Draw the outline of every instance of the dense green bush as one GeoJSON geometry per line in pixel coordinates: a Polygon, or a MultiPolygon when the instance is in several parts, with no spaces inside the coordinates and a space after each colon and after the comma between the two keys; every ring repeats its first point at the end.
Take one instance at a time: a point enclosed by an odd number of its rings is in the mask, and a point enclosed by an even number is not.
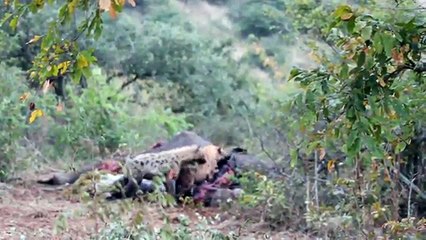
{"type": "Polygon", "coordinates": [[[253,34],[259,37],[269,36],[278,33],[287,33],[290,29],[290,22],[284,14],[284,7],[278,7],[268,3],[269,2],[247,1],[241,4],[235,4],[231,13],[231,16],[238,25],[242,36],[246,37],[251,34],[253,34]]]}
{"type": "Polygon", "coordinates": [[[11,172],[17,167],[16,164],[15,159],[18,149],[19,142],[25,134],[27,129],[25,121],[26,111],[26,104],[20,102],[20,96],[29,90],[23,83],[22,71],[15,67],[8,67],[3,61],[0,65],[0,88],[2,92],[0,96],[0,116],[1,114],[0,123],[0,181],[1,181],[8,177],[11,172]]]}
{"type": "Polygon", "coordinates": [[[155,94],[165,90],[158,88],[144,97],[152,103],[143,107],[128,102],[123,92],[117,94],[116,86],[106,84],[106,77],[96,72],[90,80],[92,84],[80,95],[76,95],[70,88],[68,100],[63,111],[57,112],[55,106],[56,102],[53,92],[41,97],[27,87],[20,71],[13,67],[8,69],[3,62],[0,69],[1,89],[5,91],[1,96],[1,110],[3,117],[0,122],[2,131],[1,130],[0,142],[2,147],[1,166],[3,179],[17,168],[26,168],[31,155],[32,168],[40,162],[56,161],[61,156],[59,163],[65,163],[64,159],[70,159],[74,161],[87,160],[116,150],[120,145],[124,144],[135,149],[144,148],[158,139],[165,138],[191,126],[186,123],[184,115],[174,114],[163,107],[161,99],[156,98],[155,94]],[[29,101],[35,102],[37,107],[44,111],[44,116],[28,126],[25,121],[29,101]],[[26,92],[31,92],[31,97],[24,103],[20,103],[18,98],[26,92]],[[40,153],[34,155],[34,151],[40,153]]]}
{"type": "Polygon", "coordinates": [[[173,100],[167,105],[174,113],[183,112],[189,115],[188,122],[197,125],[215,118],[220,121],[221,116],[235,114],[234,110],[242,99],[249,100],[251,94],[243,89],[247,89],[250,84],[247,77],[247,71],[231,58],[228,48],[228,44],[208,39],[186,27],[187,25],[172,24],[147,20],[143,23],[135,21],[130,17],[124,16],[118,20],[105,26],[104,35],[97,44],[95,55],[97,56],[100,66],[110,70],[108,75],[113,76],[119,71],[124,75],[123,82],[132,82],[129,86],[135,91],[134,98],[139,104],[149,104],[138,97],[143,89],[140,84],[149,81],[153,81],[165,87],[177,89],[172,93],[173,100]]]}
{"type": "Polygon", "coordinates": [[[14,65],[16,66],[18,62],[17,60],[19,52],[19,47],[17,36],[11,36],[6,32],[0,29],[0,62],[9,64],[10,65],[14,65]]]}

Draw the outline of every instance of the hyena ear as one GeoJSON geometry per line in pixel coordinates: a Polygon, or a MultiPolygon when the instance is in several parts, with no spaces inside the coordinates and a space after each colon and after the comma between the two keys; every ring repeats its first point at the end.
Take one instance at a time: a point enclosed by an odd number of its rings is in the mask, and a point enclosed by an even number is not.
{"type": "Polygon", "coordinates": [[[197,145],[196,151],[200,151],[201,150],[201,146],[199,145],[197,145]]]}
{"type": "Polygon", "coordinates": [[[218,152],[219,154],[223,154],[224,152],[222,148],[220,147],[218,147],[218,152]]]}
{"type": "Polygon", "coordinates": [[[218,147],[218,153],[221,155],[227,155],[227,151],[223,148],[222,147],[218,147]]]}

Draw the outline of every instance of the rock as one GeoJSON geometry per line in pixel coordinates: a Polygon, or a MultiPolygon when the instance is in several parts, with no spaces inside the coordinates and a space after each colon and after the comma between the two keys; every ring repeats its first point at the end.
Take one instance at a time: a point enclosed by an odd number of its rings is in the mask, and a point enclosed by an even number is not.
{"type": "Polygon", "coordinates": [[[182,131],[169,140],[159,146],[157,146],[144,152],[145,153],[155,152],[159,152],[172,149],[195,144],[202,146],[204,146],[212,144],[212,143],[203,138],[195,133],[196,132],[188,131],[182,131]]]}
{"type": "MultiPolygon", "coordinates": [[[[149,192],[153,192],[155,190],[155,186],[152,180],[143,179],[140,184],[140,189],[145,193],[149,192]]],[[[158,189],[162,192],[165,192],[166,190],[165,186],[163,185],[159,185],[160,189],[158,189]]]]}
{"type": "Polygon", "coordinates": [[[245,152],[233,152],[228,159],[225,159],[218,164],[220,169],[224,164],[228,164],[232,169],[236,169],[239,173],[240,172],[254,171],[266,176],[270,177],[274,177],[278,176],[278,172],[273,161],[269,159],[261,159],[245,152]]]}
{"type": "Polygon", "coordinates": [[[243,190],[239,188],[234,189],[218,188],[209,198],[211,199],[205,199],[209,201],[211,207],[218,207],[222,205],[223,204],[229,203],[241,196],[244,191],[243,190]]]}

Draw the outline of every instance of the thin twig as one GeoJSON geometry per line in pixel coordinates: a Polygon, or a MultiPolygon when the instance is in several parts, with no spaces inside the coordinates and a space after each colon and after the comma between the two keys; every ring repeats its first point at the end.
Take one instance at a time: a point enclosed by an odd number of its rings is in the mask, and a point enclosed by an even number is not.
{"type": "Polygon", "coordinates": [[[258,139],[260,143],[261,150],[267,155],[267,157],[275,163],[275,161],[271,154],[265,149],[263,139],[262,141],[261,137],[258,137],[258,139]]]}
{"type": "MultiPolygon", "coordinates": [[[[306,207],[306,213],[309,214],[310,212],[310,205],[309,207],[310,203],[310,179],[308,178],[305,180],[307,181],[306,186],[306,201],[305,199],[306,207]]],[[[309,225],[310,225],[309,221],[308,224],[309,225]]]]}
{"type": "MultiPolygon", "coordinates": [[[[315,199],[317,211],[319,209],[319,205],[318,188],[318,171],[315,171],[314,187],[315,191],[315,199]]],[[[319,168],[318,167],[318,152],[319,151],[315,150],[315,169],[319,168]]]]}
{"type": "Polygon", "coordinates": [[[413,183],[411,183],[411,181],[405,176],[401,173],[400,174],[400,180],[404,183],[410,186],[411,184],[412,189],[422,198],[426,200],[426,194],[422,192],[420,188],[413,183]]]}
{"type": "Polygon", "coordinates": [[[121,89],[122,90],[128,86],[129,85],[138,80],[138,78],[139,78],[137,74],[132,79],[122,84],[121,89]]]}
{"type": "Polygon", "coordinates": [[[407,217],[408,218],[412,217],[411,216],[411,200],[412,194],[413,184],[416,179],[416,177],[414,177],[411,181],[409,191],[408,202],[407,217]]]}

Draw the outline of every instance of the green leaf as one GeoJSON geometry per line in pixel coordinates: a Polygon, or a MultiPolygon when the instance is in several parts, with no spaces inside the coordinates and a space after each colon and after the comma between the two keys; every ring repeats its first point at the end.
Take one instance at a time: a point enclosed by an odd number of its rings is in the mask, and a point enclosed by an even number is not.
{"type": "Polygon", "coordinates": [[[401,35],[399,34],[401,33],[395,32],[394,31],[395,37],[399,42],[403,42],[403,39],[401,35]]]}
{"type": "Polygon", "coordinates": [[[361,30],[361,35],[364,40],[369,40],[371,38],[372,32],[372,28],[371,26],[367,26],[361,30]]]}
{"type": "Polygon", "coordinates": [[[359,54],[358,58],[357,59],[357,65],[358,67],[362,67],[363,66],[365,62],[366,56],[364,51],[361,51],[359,54]]]}
{"type": "Polygon", "coordinates": [[[10,13],[6,13],[0,22],[0,27],[2,27],[5,22],[9,20],[9,17],[10,19],[13,15],[10,13]]]}
{"type": "Polygon", "coordinates": [[[290,154],[291,159],[290,163],[290,167],[292,168],[296,167],[296,165],[298,161],[298,157],[297,150],[295,149],[291,149],[290,154]]]}
{"type": "Polygon", "coordinates": [[[297,68],[293,68],[290,72],[289,79],[290,80],[296,77],[302,73],[302,72],[301,70],[297,68]]]}
{"type": "Polygon", "coordinates": [[[355,110],[353,106],[351,106],[347,108],[346,115],[347,118],[352,121],[355,119],[355,110]]]}
{"type": "Polygon", "coordinates": [[[349,16],[349,14],[353,13],[353,12],[350,6],[348,5],[343,5],[339,6],[336,10],[335,9],[334,16],[338,17],[343,20],[349,16]]]}
{"type": "Polygon", "coordinates": [[[366,55],[366,59],[365,68],[368,70],[372,69],[375,65],[375,61],[374,57],[373,57],[370,55],[366,55]]]}
{"type": "Polygon", "coordinates": [[[347,64],[342,64],[342,67],[340,71],[339,77],[343,80],[344,80],[348,79],[349,75],[349,68],[347,64]]]}
{"type": "Polygon", "coordinates": [[[57,65],[53,65],[52,68],[51,72],[52,76],[58,76],[59,69],[58,69],[57,65]]]}
{"type": "Polygon", "coordinates": [[[352,130],[348,138],[347,145],[347,150],[349,155],[354,156],[359,152],[361,147],[361,143],[360,139],[356,130],[352,130]]]}
{"type": "Polygon", "coordinates": [[[45,49],[49,47],[52,44],[53,40],[53,36],[52,31],[48,31],[48,32],[43,38],[41,44],[41,49],[45,49]]]}
{"type": "Polygon", "coordinates": [[[400,142],[396,145],[395,149],[396,153],[401,153],[406,147],[406,143],[404,142],[400,142]]]}
{"type": "Polygon", "coordinates": [[[90,68],[83,68],[82,70],[81,68],[82,75],[88,79],[88,78],[92,77],[92,72],[90,68]]]}
{"type": "Polygon", "coordinates": [[[383,47],[381,37],[381,33],[377,32],[376,32],[373,37],[373,45],[376,51],[376,52],[380,54],[383,50],[383,47]]]}
{"type": "Polygon", "coordinates": [[[385,52],[388,58],[392,56],[392,50],[394,47],[395,41],[393,37],[390,35],[385,33],[381,35],[382,42],[385,52]]]}
{"type": "Polygon", "coordinates": [[[76,68],[74,72],[71,74],[71,78],[73,82],[73,83],[77,84],[79,83],[82,76],[82,71],[76,68]]]}
{"type": "Polygon", "coordinates": [[[377,142],[373,140],[375,139],[370,136],[364,136],[362,140],[363,144],[366,146],[370,153],[373,157],[381,158],[384,157],[382,152],[381,152],[377,146],[380,146],[380,142],[377,142]]]}
{"type": "Polygon", "coordinates": [[[9,26],[13,29],[11,30],[16,30],[17,24],[18,24],[19,16],[16,16],[10,21],[9,26]]]}
{"type": "Polygon", "coordinates": [[[355,19],[356,18],[351,18],[348,22],[347,20],[346,28],[347,26],[347,31],[352,34],[354,33],[354,30],[356,26],[355,19]]]}

